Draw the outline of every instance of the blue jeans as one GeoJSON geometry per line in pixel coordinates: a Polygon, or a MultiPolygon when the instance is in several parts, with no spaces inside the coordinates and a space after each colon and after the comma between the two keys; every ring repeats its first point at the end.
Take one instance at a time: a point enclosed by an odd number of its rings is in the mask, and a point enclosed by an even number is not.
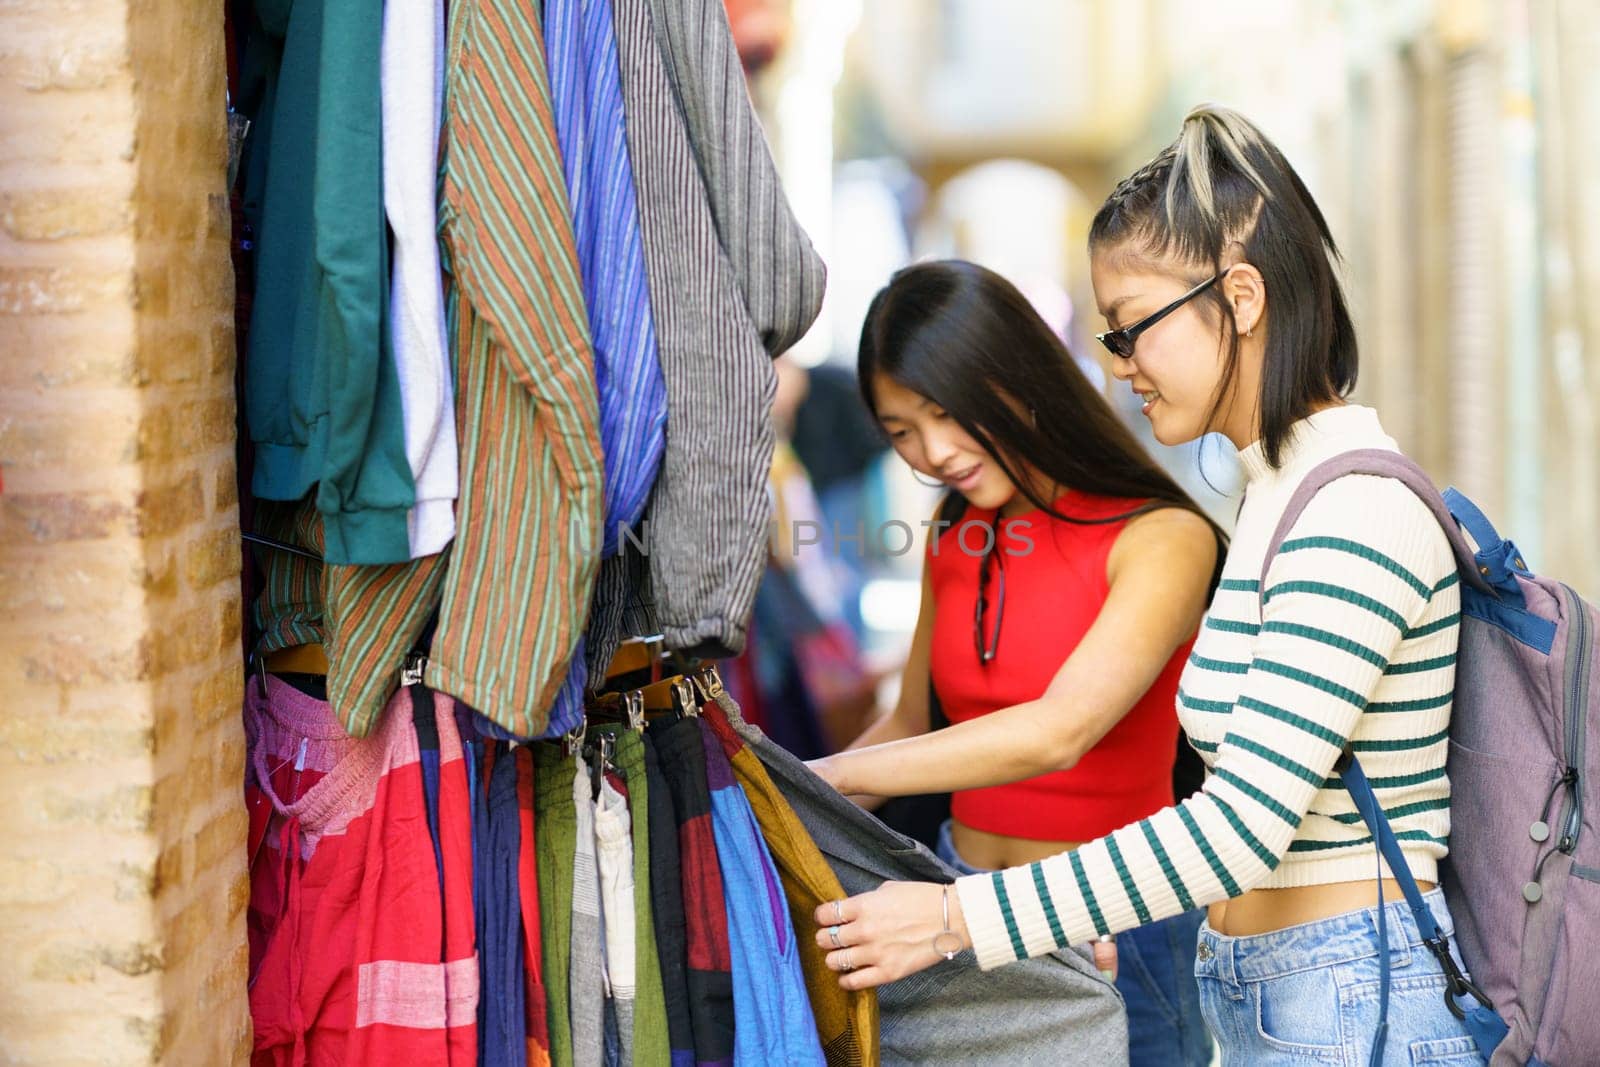
{"type": "MultiPolygon", "coordinates": [[[[1212,1059],[1212,1042],[1202,1012],[1198,985],[1193,977],[1198,933],[1204,918],[1204,910],[1195,910],[1122,933],[1117,936],[1118,972],[1115,984],[1124,1001],[1128,1015],[1130,1067],[1207,1067],[1212,1059]]],[[[941,827],[937,855],[963,874],[982,873],[968,864],[954,851],[949,820],[941,827]]]]}
{"type": "MultiPolygon", "coordinates": [[[[1257,936],[1231,937],[1214,933],[1207,924],[1201,928],[1196,970],[1206,1021],[1220,1043],[1223,1065],[1367,1064],[1379,1011],[1378,909],[1373,907],[1257,936]]],[[[1384,1065],[1482,1064],[1474,1041],[1445,1005],[1443,969],[1425,946],[1403,901],[1385,904],[1392,972],[1384,1065]]],[[[1436,889],[1423,897],[1447,935],[1453,929],[1443,893],[1436,889]]]]}

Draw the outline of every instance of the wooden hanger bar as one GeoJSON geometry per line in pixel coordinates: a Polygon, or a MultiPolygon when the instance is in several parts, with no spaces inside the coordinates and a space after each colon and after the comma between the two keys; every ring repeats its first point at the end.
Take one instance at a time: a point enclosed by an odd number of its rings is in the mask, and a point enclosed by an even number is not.
{"type": "Polygon", "coordinates": [[[300,673],[325,675],[329,673],[329,663],[324,646],[317,643],[309,643],[276,650],[265,656],[265,669],[272,673],[300,673]]]}
{"type": "Polygon", "coordinates": [[[658,638],[637,638],[622,642],[606,670],[607,681],[618,676],[648,670],[660,659],[662,641],[658,638]]]}
{"type": "Polygon", "coordinates": [[[675,675],[643,687],[637,691],[641,697],[645,712],[661,712],[678,710],[673,698],[675,686],[684,681],[684,676],[675,675]]]}

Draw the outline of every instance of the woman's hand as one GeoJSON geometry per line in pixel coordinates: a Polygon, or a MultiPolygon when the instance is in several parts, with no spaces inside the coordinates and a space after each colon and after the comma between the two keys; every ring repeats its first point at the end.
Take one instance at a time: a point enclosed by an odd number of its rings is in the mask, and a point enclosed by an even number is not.
{"type": "Polygon", "coordinates": [[[841,762],[836,756],[830,756],[807,761],[805,765],[811,771],[838,791],[844,793],[844,787],[841,762]]]}
{"type": "Polygon", "coordinates": [[[820,906],[813,915],[820,928],[815,941],[830,951],[826,959],[829,968],[841,973],[840,986],[851,991],[883,985],[944,961],[946,954],[971,947],[955,887],[928,883],[886,882],[877,890],[820,906]],[[945,925],[946,901],[948,905],[948,934],[945,925]]]}
{"type": "MultiPolygon", "coordinates": [[[[826,958],[827,967],[841,973],[840,986],[851,991],[884,985],[946,960],[944,954],[972,947],[955,886],[907,882],[885,882],[878,890],[818,906],[813,916],[820,928],[814,937],[818,945],[830,950],[826,958]],[[948,891],[949,930],[946,934],[944,907],[948,891]]],[[[1116,981],[1119,959],[1114,939],[1090,942],[1094,964],[1107,981],[1116,981]]]]}

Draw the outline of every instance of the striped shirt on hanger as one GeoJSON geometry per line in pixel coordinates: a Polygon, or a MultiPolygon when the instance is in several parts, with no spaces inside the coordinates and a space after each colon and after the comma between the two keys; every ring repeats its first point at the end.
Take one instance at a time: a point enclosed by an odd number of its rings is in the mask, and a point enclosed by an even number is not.
{"type": "MultiPolygon", "coordinates": [[[[628,148],[610,0],[548,0],[544,10],[552,96],[592,337],[605,471],[604,528],[600,552],[607,558],[618,553],[619,527],[632,531],[638,526],[657,476],[665,444],[667,398],[657,350],[649,287],[641,242],[633,172],[628,148]]],[[[558,695],[554,719],[576,718],[588,673],[581,647],[572,659],[569,678],[558,695]]]]}
{"type": "Polygon", "coordinates": [[[657,354],[650,292],[640,234],[632,164],[628,149],[616,43],[609,0],[546,0],[545,21],[552,97],[593,344],[606,481],[603,556],[615,554],[618,525],[634,526],[641,517],[659,468],[667,422],[666,390],[657,354]]]}
{"type": "MultiPolygon", "coordinates": [[[[741,650],[765,556],[770,509],[766,487],[774,440],[769,411],[777,386],[769,357],[796,341],[820,309],[824,272],[821,262],[790,213],[749,100],[721,0],[654,3],[650,0],[614,0],[615,29],[644,250],[672,425],[649,514],[648,569],[654,607],[669,646],[713,657],[741,650]]],[[[627,582],[602,579],[589,663],[604,663],[616,646],[627,582]]],[[[626,562],[618,560],[607,577],[619,579],[626,562]]]]}
{"type": "Polygon", "coordinates": [[[457,422],[461,433],[462,484],[456,540],[442,555],[391,568],[330,568],[327,605],[330,630],[330,696],[348,729],[363,734],[396,686],[403,661],[438,603],[440,618],[426,668],[427,685],[458,698],[520,737],[563,732],[574,724],[549,717],[586,619],[599,539],[603,477],[592,356],[536,13],[512,0],[458,0],[450,5],[442,223],[451,284],[447,309],[456,357],[457,422]]]}

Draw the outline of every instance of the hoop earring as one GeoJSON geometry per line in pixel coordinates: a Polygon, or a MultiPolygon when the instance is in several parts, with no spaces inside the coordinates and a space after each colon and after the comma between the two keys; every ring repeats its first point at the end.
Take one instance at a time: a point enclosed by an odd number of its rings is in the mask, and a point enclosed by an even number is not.
{"type": "Polygon", "coordinates": [[[928,481],[923,479],[915,468],[908,468],[914,480],[925,487],[934,488],[945,488],[947,484],[940,480],[928,481]]]}

